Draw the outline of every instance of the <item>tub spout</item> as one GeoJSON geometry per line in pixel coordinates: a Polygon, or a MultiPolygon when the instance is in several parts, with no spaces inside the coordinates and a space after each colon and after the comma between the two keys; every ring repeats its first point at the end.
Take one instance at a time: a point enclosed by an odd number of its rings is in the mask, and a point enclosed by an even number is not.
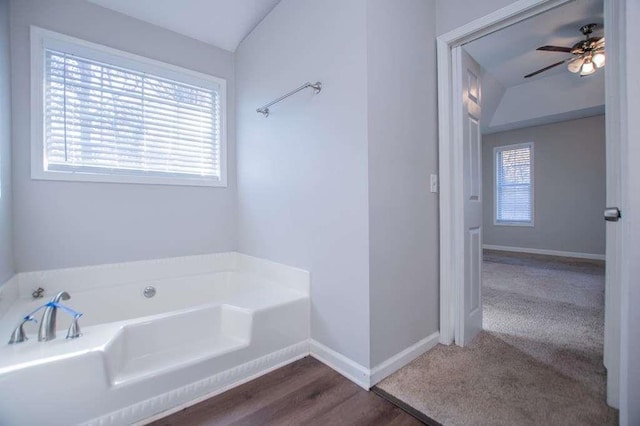
{"type": "Polygon", "coordinates": [[[48,341],[54,339],[56,335],[56,327],[57,307],[52,304],[58,304],[60,300],[66,300],[70,299],[70,295],[67,292],[63,291],[57,294],[49,303],[45,309],[39,329],[38,336],[38,341],[48,341]]]}

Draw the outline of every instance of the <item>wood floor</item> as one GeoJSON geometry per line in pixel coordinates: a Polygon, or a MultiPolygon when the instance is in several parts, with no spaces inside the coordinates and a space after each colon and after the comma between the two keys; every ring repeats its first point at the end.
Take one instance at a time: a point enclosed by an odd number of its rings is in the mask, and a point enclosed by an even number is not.
{"type": "Polygon", "coordinates": [[[423,424],[389,402],[371,392],[367,392],[318,361],[309,356],[252,381],[153,423],[154,426],[178,425],[182,426],[201,425],[376,425],[410,426],[423,424]]]}

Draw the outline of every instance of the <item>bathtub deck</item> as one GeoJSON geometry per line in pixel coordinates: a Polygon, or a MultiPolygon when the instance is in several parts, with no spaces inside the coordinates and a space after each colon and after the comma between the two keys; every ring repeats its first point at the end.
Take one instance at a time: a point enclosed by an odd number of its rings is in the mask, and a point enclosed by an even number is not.
{"type": "Polygon", "coordinates": [[[257,379],[153,423],[154,426],[221,425],[237,424],[248,425],[300,425],[356,424],[365,425],[383,424],[388,425],[421,425],[421,422],[390,403],[371,392],[367,392],[313,358],[307,357],[257,379]]]}

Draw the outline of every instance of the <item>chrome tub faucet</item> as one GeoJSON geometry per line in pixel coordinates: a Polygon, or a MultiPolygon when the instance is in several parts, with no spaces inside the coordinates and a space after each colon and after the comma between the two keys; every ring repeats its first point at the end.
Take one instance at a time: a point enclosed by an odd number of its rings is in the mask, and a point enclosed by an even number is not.
{"type": "Polygon", "coordinates": [[[62,300],[70,300],[70,295],[65,291],[61,291],[47,304],[40,325],[38,333],[38,341],[48,341],[54,339],[56,336],[56,330],[57,304],[62,300]]]}
{"type": "Polygon", "coordinates": [[[30,321],[37,322],[34,316],[40,309],[45,309],[39,329],[38,336],[38,341],[46,341],[53,340],[56,335],[56,320],[58,308],[62,309],[67,313],[72,316],[72,320],[66,336],[67,339],[74,339],[82,335],[78,321],[83,314],[72,309],[60,303],[60,300],[69,300],[70,296],[67,292],[63,291],[59,293],[47,303],[39,307],[30,313],[23,317],[21,321],[12,333],[8,343],[13,344],[20,343],[28,340],[27,336],[24,330],[24,324],[30,321]]]}

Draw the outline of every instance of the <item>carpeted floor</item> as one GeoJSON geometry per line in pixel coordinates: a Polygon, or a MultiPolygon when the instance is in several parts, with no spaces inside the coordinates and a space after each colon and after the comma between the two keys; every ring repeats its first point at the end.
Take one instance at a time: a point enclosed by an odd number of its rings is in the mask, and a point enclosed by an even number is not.
{"type": "Polygon", "coordinates": [[[410,364],[378,384],[379,388],[444,425],[617,425],[617,412],[605,404],[605,370],[602,364],[603,340],[604,264],[596,261],[577,261],[560,258],[486,251],[484,255],[483,272],[484,331],[466,348],[439,345],[410,364]]]}

